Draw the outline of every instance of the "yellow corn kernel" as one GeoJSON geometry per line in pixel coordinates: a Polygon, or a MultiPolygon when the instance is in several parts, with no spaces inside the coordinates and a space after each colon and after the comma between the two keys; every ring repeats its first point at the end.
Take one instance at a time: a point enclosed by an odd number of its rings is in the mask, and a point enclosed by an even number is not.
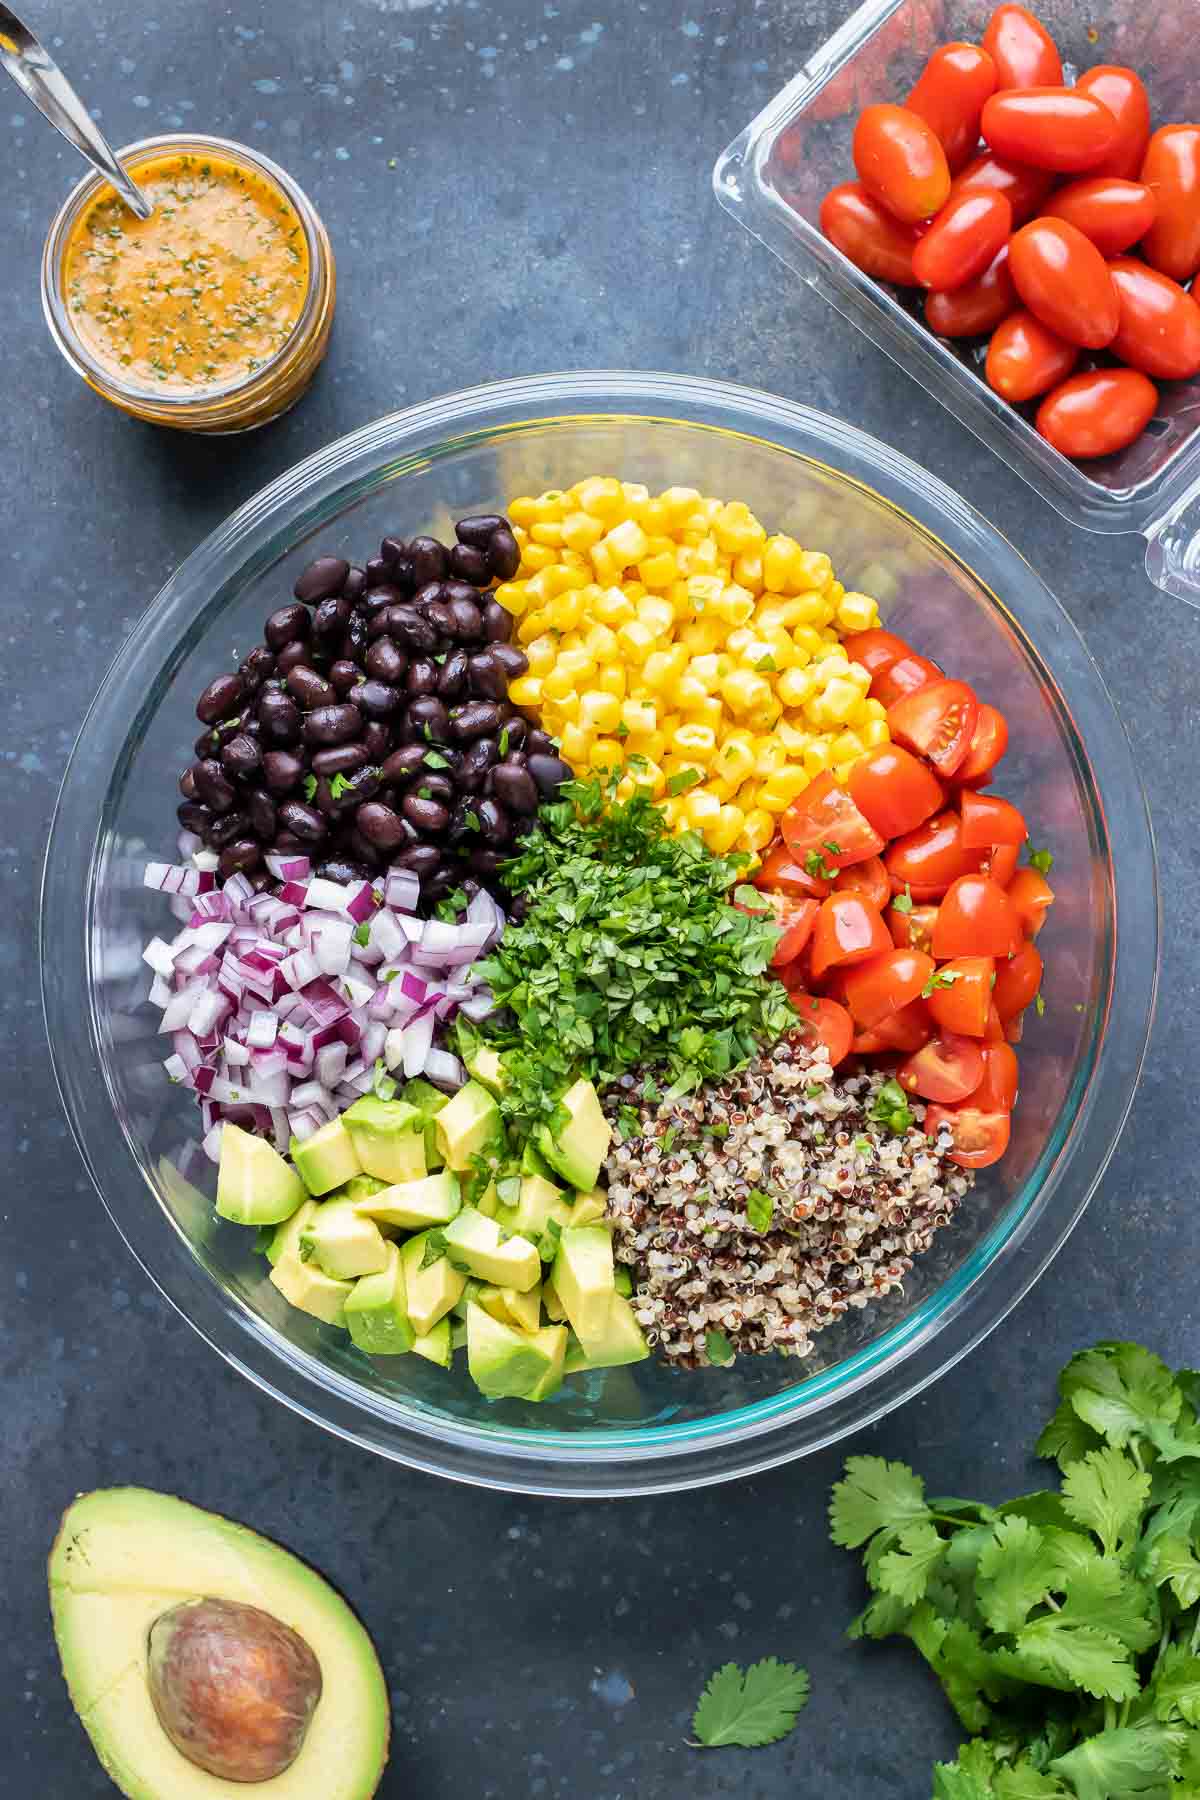
{"type": "Polygon", "coordinates": [[[810,738],[808,731],[802,727],[795,726],[790,719],[782,716],[775,727],[776,735],[791,759],[797,759],[810,738]]]}
{"type": "Polygon", "coordinates": [[[627,510],[632,510],[647,504],[650,498],[648,489],[644,484],[622,481],[621,485],[623,498],[627,510]]]}
{"type": "Polygon", "coordinates": [[[581,621],[582,607],[577,593],[565,593],[552,600],[546,609],[552,627],[561,632],[571,631],[581,621]]]}
{"type": "Polygon", "coordinates": [[[666,638],[671,635],[675,622],[674,610],[670,602],[661,596],[646,595],[636,601],[636,615],[658,638],[666,638]]]}
{"type": "Polygon", "coordinates": [[[733,665],[730,657],[719,653],[706,653],[693,656],[688,667],[688,673],[702,688],[706,695],[715,692],[724,676],[729,673],[733,665]]]}
{"type": "Polygon", "coordinates": [[[755,808],[745,816],[740,839],[742,846],[754,852],[764,849],[771,841],[775,834],[776,826],[774,817],[763,808],[755,808]]]}
{"type": "Polygon", "coordinates": [[[574,498],[583,512],[598,518],[604,519],[617,517],[624,509],[624,500],[620,482],[614,477],[591,477],[579,483],[572,491],[574,498]]]}
{"type": "Polygon", "coordinates": [[[548,581],[548,570],[542,569],[527,578],[525,584],[529,608],[543,608],[554,596],[548,581]]]}
{"type": "Polygon", "coordinates": [[[678,825],[681,817],[681,801],[674,797],[668,797],[661,802],[661,811],[668,828],[673,829],[678,825]]]}
{"type": "Polygon", "coordinates": [[[753,746],[756,772],[764,778],[784,768],[788,761],[788,754],[783,744],[775,733],[755,738],[753,746]]]}
{"type": "Polygon", "coordinates": [[[569,496],[563,490],[547,490],[535,500],[535,524],[555,520],[561,520],[569,505],[569,496]]]}
{"type": "Polygon", "coordinates": [[[797,651],[788,632],[780,627],[773,627],[762,633],[770,647],[771,659],[774,663],[777,672],[783,672],[803,660],[803,653],[797,651]]]}
{"type": "Polygon", "coordinates": [[[562,730],[560,735],[561,751],[564,758],[575,767],[587,767],[593,738],[575,722],[570,722],[562,730]]]}
{"type": "Polygon", "coordinates": [[[884,720],[871,718],[856,729],[865,749],[875,748],[890,741],[889,728],[884,720]]]}
{"type": "Polygon", "coordinates": [[[684,757],[689,756],[706,765],[714,758],[717,747],[716,733],[712,728],[686,721],[672,733],[670,740],[671,749],[684,757]]]}
{"type": "Polygon", "coordinates": [[[696,573],[712,575],[718,573],[720,562],[720,551],[715,539],[706,535],[694,548],[692,558],[692,568],[696,573]]]}
{"type": "Polygon", "coordinates": [[[797,648],[807,651],[810,656],[817,657],[825,650],[825,644],[818,629],[810,625],[797,626],[792,635],[794,644],[797,648]]]}
{"type": "Polygon", "coordinates": [[[722,701],[715,696],[710,696],[695,704],[687,706],[685,722],[709,727],[717,734],[726,720],[726,712],[722,701]]]}
{"type": "Polygon", "coordinates": [[[611,529],[597,548],[604,548],[621,569],[645,559],[649,548],[649,541],[645,532],[635,519],[627,518],[611,529]]]}
{"type": "Polygon", "coordinates": [[[753,617],[755,606],[754,598],[750,591],[734,582],[724,583],[720,593],[711,604],[711,611],[718,619],[735,628],[747,625],[753,617]]]}
{"type": "Polygon", "coordinates": [[[773,534],[767,538],[763,547],[763,580],[768,589],[777,592],[795,591],[793,578],[801,554],[800,547],[793,538],[784,534],[773,534]]]}
{"type": "Polygon", "coordinates": [[[618,770],[624,766],[625,758],[624,748],[620,742],[611,738],[597,738],[593,744],[589,753],[589,764],[595,770],[618,770]]]}
{"type": "Polygon", "coordinates": [[[762,545],[766,537],[765,529],[743,501],[731,501],[722,506],[713,521],[713,532],[719,547],[730,555],[737,555],[762,545]]]}
{"type": "Polygon", "coordinates": [[[561,524],[561,542],[573,551],[582,552],[590,550],[604,536],[603,522],[583,511],[568,514],[561,524]]]}
{"type": "Polygon", "coordinates": [[[719,619],[708,615],[692,619],[677,628],[676,640],[690,655],[701,655],[710,654],[722,648],[725,641],[726,628],[719,619]]]}
{"type": "Polygon", "coordinates": [[[672,530],[671,508],[661,497],[650,497],[639,507],[639,517],[643,527],[651,537],[666,537],[672,530]]]}
{"type": "Polygon", "coordinates": [[[697,615],[701,614],[720,599],[725,585],[720,577],[711,573],[691,573],[686,578],[687,595],[693,611],[697,615]]]}
{"type": "Polygon", "coordinates": [[[726,731],[716,761],[716,767],[721,777],[735,787],[755,769],[754,741],[751,733],[738,729],[726,731]]]}
{"type": "Polygon", "coordinates": [[[700,705],[707,699],[708,694],[702,683],[692,676],[689,666],[673,685],[670,691],[671,702],[681,710],[700,705]]]}
{"type": "Polygon", "coordinates": [[[863,754],[865,746],[860,736],[852,730],[843,730],[834,738],[830,748],[830,760],[832,765],[836,766],[854,761],[863,754]]]}
{"type": "Polygon", "coordinates": [[[526,583],[519,580],[499,584],[491,596],[511,615],[518,618],[525,611],[530,603],[526,583]]]}
{"type": "Polygon", "coordinates": [[[531,541],[523,548],[520,575],[534,574],[539,573],[552,565],[556,559],[555,550],[549,546],[531,541]]]}
{"type": "Polygon", "coordinates": [[[578,721],[580,698],[577,691],[573,691],[560,700],[545,700],[543,707],[543,722],[553,735],[565,724],[578,721]]]}
{"type": "Polygon", "coordinates": [[[763,558],[760,550],[756,549],[750,552],[743,552],[735,557],[732,569],[733,580],[754,595],[760,594],[764,588],[763,571],[763,558]]]}
{"type": "Polygon", "coordinates": [[[644,585],[632,578],[627,578],[622,585],[625,596],[634,606],[636,611],[638,601],[645,597],[647,592],[644,585]]]}
{"type": "Polygon", "coordinates": [[[516,636],[519,643],[526,645],[541,636],[545,635],[551,631],[551,622],[545,608],[527,613],[517,622],[516,636]]]}
{"type": "MultiPolygon", "coordinates": [[[[665,692],[679,678],[688,661],[688,649],[681,643],[677,642],[664,650],[654,650],[645,658],[641,676],[645,685],[650,691],[665,692]]],[[[638,630],[645,630],[639,623],[638,630]]]]}
{"type": "Polygon", "coordinates": [[[803,752],[803,761],[805,769],[811,777],[817,775],[829,766],[830,759],[827,741],[820,738],[812,740],[803,752]]]}
{"type": "Polygon", "coordinates": [[[636,666],[644,663],[652,650],[655,642],[655,634],[643,623],[636,618],[622,624],[616,632],[621,655],[636,666]]]}
{"type": "MultiPolygon", "coordinates": [[[[871,718],[879,720],[886,719],[887,710],[882,702],[872,697],[868,697],[863,703],[866,715],[871,718]]],[[[851,664],[852,668],[860,665],[851,664]]]]}
{"type": "Polygon", "coordinates": [[[685,796],[683,811],[692,827],[701,830],[716,822],[720,812],[721,803],[717,796],[702,787],[696,787],[685,796]]]}
{"type": "Polygon", "coordinates": [[[768,592],[762,596],[756,607],[753,621],[757,630],[764,635],[772,630],[781,628],[791,632],[797,624],[805,622],[802,616],[803,602],[800,597],[785,598],[768,592]]]}
{"type": "Polygon", "coordinates": [[[810,777],[803,767],[790,764],[774,771],[761,785],[758,792],[758,803],[767,810],[777,813],[784,811],[791,803],[810,783],[810,777]]]}
{"type": "Polygon", "coordinates": [[[738,656],[747,644],[755,640],[755,633],[744,626],[735,628],[729,631],[725,640],[725,647],[731,656],[738,656]]]}
{"type": "Polygon", "coordinates": [[[613,695],[619,699],[624,699],[627,689],[627,675],[624,665],[619,661],[608,664],[601,669],[594,685],[601,691],[613,695]]]}
{"type": "Polygon", "coordinates": [[[536,523],[531,527],[530,536],[533,543],[558,549],[562,547],[564,542],[562,523],[554,520],[536,523]]]}
{"type": "Polygon", "coordinates": [[[599,591],[591,606],[592,615],[599,623],[615,628],[636,617],[634,605],[618,586],[609,586],[599,591]]]}
{"type": "Polygon", "coordinates": [[[557,654],[557,641],[551,633],[543,633],[530,641],[524,649],[529,662],[529,673],[538,676],[545,676],[554,666],[557,654]]]}
{"type": "Polygon", "coordinates": [[[581,552],[565,547],[559,552],[559,566],[576,570],[584,570],[582,581],[577,585],[587,585],[590,581],[590,562],[581,552]]]}
{"type": "Polygon", "coordinates": [[[799,589],[828,588],[835,578],[832,563],[828,555],[822,552],[801,551],[799,555],[796,585],[799,589]]]}
{"type": "Polygon", "coordinates": [[[649,787],[653,798],[660,799],[666,792],[666,775],[656,759],[639,752],[640,761],[629,770],[632,780],[638,787],[649,787]]]}
{"type": "Polygon", "coordinates": [[[676,580],[679,572],[674,548],[653,553],[638,564],[638,576],[643,585],[652,590],[661,590],[669,588],[676,580]]]}
{"type": "Polygon", "coordinates": [[[620,709],[619,723],[624,726],[627,733],[636,736],[647,736],[657,729],[657,709],[652,703],[644,699],[635,699],[631,698],[624,701],[620,709]]]}
{"type": "Polygon", "coordinates": [[[843,593],[838,603],[836,616],[838,624],[848,632],[857,632],[873,628],[878,622],[878,608],[876,602],[868,595],[855,591],[843,593]]]}
{"type": "Polygon", "coordinates": [[[820,722],[827,725],[844,724],[860,698],[859,689],[852,683],[836,677],[828,682],[823,692],[815,697],[810,704],[810,712],[819,715],[820,722]]]}
{"type": "Polygon", "coordinates": [[[577,678],[569,667],[563,667],[561,662],[556,662],[555,666],[542,680],[541,684],[543,701],[560,701],[577,688],[577,678]]]}
{"type": "Polygon", "coordinates": [[[536,500],[530,496],[520,496],[511,501],[507,509],[507,516],[514,526],[528,528],[536,519],[536,500]]]}
{"type": "Polygon", "coordinates": [[[632,733],[625,741],[627,754],[638,754],[652,763],[658,763],[665,753],[667,746],[666,734],[659,730],[655,730],[648,733],[632,733]]]}
{"type": "Polygon", "coordinates": [[[569,592],[577,594],[586,593],[593,585],[590,579],[590,569],[585,566],[578,566],[561,561],[545,571],[542,577],[546,590],[552,598],[569,592]]]}
{"type": "Polygon", "coordinates": [[[556,663],[556,672],[560,671],[574,676],[573,688],[580,689],[588,685],[584,678],[595,674],[596,665],[586,650],[581,647],[565,649],[561,644],[556,663]]]}
{"type": "Polygon", "coordinates": [[[590,689],[580,694],[579,722],[582,728],[599,733],[616,731],[621,719],[621,702],[617,697],[600,690],[590,689]]]}
{"type": "Polygon", "coordinates": [[[604,539],[590,549],[589,556],[596,579],[606,588],[618,582],[624,568],[619,559],[608,548],[604,539]]]}
{"type": "Polygon", "coordinates": [[[615,632],[605,624],[593,624],[585,635],[583,642],[588,653],[598,665],[602,666],[620,655],[615,632]]]}
{"type": "Polygon", "coordinates": [[[783,672],[776,683],[776,692],[783,705],[790,707],[802,707],[810,700],[817,688],[817,680],[811,668],[800,668],[794,667],[783,672]]]}
{"type": "Polygon", "coordinates": [[[827,624],[833,614],[823,593],[819,591],[812,591],[795,596],[794,602],[797,616],[797,628],[801,625],[818,628],[827,624]]]}
{"type": "Polygon", "coordinates": [[[530,674],[516,678],[509,686],[509,698],[515,706],[537,708],[540,704],[542,699],[543,683],[541,677],[530,674]]]}
{"type": "Polygon", "coordinates": [[[721,683],[721,695],[736,714],[744,715],[773,698],[771,690],[764,678],[748,669],[734,669],[721,683]]]}
{"type": "Polygon", "coordinates": [[[706,825],[704,833],[709,848],[714,854],[723,855],[732,850],[739,840],[745,824],[745,812],[735,804],[721,804],[717,816],[706,825]]]}

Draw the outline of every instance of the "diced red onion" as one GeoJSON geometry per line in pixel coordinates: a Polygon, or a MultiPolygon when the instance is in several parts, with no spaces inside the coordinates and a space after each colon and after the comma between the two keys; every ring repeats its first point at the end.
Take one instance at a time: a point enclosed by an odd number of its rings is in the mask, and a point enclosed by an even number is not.
{"type": "Polygon", "coordinates": [[[170,977],[174,971],[175,952],[172,947],[158,937],[153,937],[142,952],[142,959],[155,973],[164,977],[170,977]]]}
{"type": "Polygon", "coordinates": [[[265,864],[274,878],[282,883],[307,881],[311,871],[311,862],[307,856],[268,850],[264,857],[265,864]]]}
{"type": "Polygon", "coordinates": [[[218,1121],[207,1131],[202,1141],[202,1146],[204,1153],[212,1163],[219,1164],[222,1125],[218,1121]]]}
{"type": "Polygon", "coordinates": [[[404,1029],[404,1038],[402,1065],[406,1079],[413,1079],[423,1072],[427,1056],[431,1050],[435,1020],[431,1009],[413,1019],[404,1029]]]}
{"type": "Polygon", "coordinates": [[[362,1058],[365,1062],[373,1065],[376,1059],[382,1055],[385,1041],[388,1034],[386,1025],[380,1021],[376,1020],[364,1027],[359,1045],[362,1058]]]}
{"type": "Polygon", "coordinates": [[[148,995],[148,999],[151,1004],[161,1009],[165,1007],[169,1000],[173,991],[170,982],[161,976],[156,975],[151,984],[148,995]]]}
{"type": "Polygon", "coordinates": [[[446,1051],[431,1047],[426,1056],[424,1066],[424,1074],[432,1081],[448,1088],[456,1090],[463,1085],[466,1079],[466,1070],[458,1057],[446,1051]]]}
{"type": "Polygon", "coordinates": [[[243,1067],[250,1063],[251,1052],[247,1046],[238,1042],[227,1035],[223,1040],[222,1050],[227,1064],[231,1067],[243,1067]]]}
{"type": "Polygon", "coordinates": [[[292,1137],[302,1140],[314,1134],[327,1122],[321,1112],[314,1108],[293,1110],[289,1109],[288,1118],[292,1137]]]}
{"type": "Polygon", "coordinates": [[[339,1084],[348,1061],[348,1049],[345,1043],[340,1041],[324,1045],[317,1053],[315,1060],[315,1073],[316,1079],[324,1089],[331,1090],[339,1084]]]}
{"type": "Polygon", "coordinates": [[[164,1061],[163,1066],[169,1080],[177,1084],[189,1087],[194,1087],[192,1073],[188,1066],[177,1053],[164,1061]]]}
{"type": "Polygon", "coordinates": [[[176,841],[178,854],[182,861],[186,861],[192,857],[193,853],[202,849],[203,841],[199,835],[189,830],[182,830],[178,833],[176,841]]]}
{"type": "Polygon", "coordinates": [[[307,899],[307,885],[303,882],[288,879],[281,887],[278,898],[290,906],[299,907],[305,906],[307,899]]]}
{"type": "Polygon", "coordinates": [[[387,874],[384,886],[385,905],[392,910],[405,913],[413,913],[419,902],[420,890],[419,877],[411,870],[393,869],[387,874]]]}

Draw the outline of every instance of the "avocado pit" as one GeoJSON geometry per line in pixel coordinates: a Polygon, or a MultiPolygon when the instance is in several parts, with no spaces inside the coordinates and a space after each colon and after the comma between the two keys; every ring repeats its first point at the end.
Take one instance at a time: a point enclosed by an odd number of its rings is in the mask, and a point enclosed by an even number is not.
{"type": "Polygon", "coordinates": [[[299,1633],[260,1608],[214,1598],[198,1598],[173,1607],[155,1620],[148,1635],[148,1685],[155,1712],[172,1745],[194,1765],[221,1779],[245,1783],[265,1782],[284,1772],[299,1755],[322,1690],[321,1664],[299,1633]]]}

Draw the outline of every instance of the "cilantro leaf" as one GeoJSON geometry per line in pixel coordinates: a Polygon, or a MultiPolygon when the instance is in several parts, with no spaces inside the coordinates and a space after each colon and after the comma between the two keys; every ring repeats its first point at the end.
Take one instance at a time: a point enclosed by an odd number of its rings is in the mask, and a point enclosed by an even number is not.
{"type": "Polygon", "coordinates": [[[992,1800],[996,1791],[994,1782],[999,1766],[993,1749],[986,1741],[977,1738],[966,1741],[960,1748],[958,1756],[953,1764],[937,1763],[934,1767],[933,1800],[992,1800]]]}
{"type": "Polygon", "coordinates": [[[1079,1460],[1091,1450],[1100,1447],[1102,1440],[1099,1434],[1083,1421],[1070,1401],[1064,1398],[1060,1401],[1055,1413],[1037,1440],[1036,1449],[1038,1456],[1056,1460],[1064,1473],[1071,1463],[1079,1460]]]}
{"type": "Polygon", "coordinates": [[[807,852],[804,859],[804,870],[809,876],[819,879],[831,881],[835,879],[838,872],[837,868],[826,863],[819,850],[814,849],[807,852]]]}
{"type": "Polygon", "coordinates": [[[1044,876],[1048,875],[1054,863],[1054,856],[1048,848],[1038,849],[1034,848],[1031,840],[1027,838],[1026,843],[1029,864],[1044,876]]]}
{"type": "Polygon", "coordinates": [[[314,774],[310,773],[304,777],[302,788],[306,801],[311,803],[317,794],[318,780],[314,774]]]}
{"type": "Polygon", "coordinates": [[[902,1135],[912,1128],[914,1121],[906,1092],[895,1079],[887,1079],[879,1089],[868,1112],[869,1119],[895,1135],[902,1135]]]}
{"type": "Polygon", "coordinates": [[[1181,1535],[1166,1534],[1155,1545],[1152,1561],[1153,1579],[1160,1585],[1169,1584],[1172,1592],[1181,1607],[1190,1608],[1200,1601],[1200,1561],[1190,1541],[1181,1535]]]}
{"type": "Polygon", "coordinates": [[[882,1557],[879,1567],[879,1584],[882,1591],[893,1595],[909,1604],[913,1604],[924,1596],[932,1572],[942,1560],[947,1545],[929,1521],[919,1521],[904,1528],[899,1535],[898,1548],[888,1552],[882,1557]]]}
{"type": "Polygon", "coordinates": [[[774,1202],[771,1196],[758,1188],[750,1191],[746,1204],[746,1211],[748,1222],[754,1231],[764,1233],[770,1229],[774,1212],[774,1202]]]}
{"type": "Polygon", "coordinates": [[[1159,1635],[1160,1623],[1152,1592],[1127,1573],[1121,1564],[1110,1558],[1093,1556],[1064,1578],[1064,1599],[1058,1616],[1065,1620],[1075,1620],[1111,1634],[1133,1652],[1139,1654],[1149,1648],[1159,1635]]]}
{"type": "Polygon", "coordinates": [[[831,1536],[834,1543],[846,1548],[857,1548],[881,1529],[901,1530],[908,1524],[927,1519],[929,1511],[924,1494],[924,1484],[907,1465],[872,1456],[854,1456],[846,1461],[844,1478],[834,1485],[830,1506],[831,1536]]]}
{"type": "Polygon", "coordinates": [[[1142,1510],[1150,1493],[1150,1476],[1139,1469],[1119,1450],[1108,1447],[1088,1453],[1083,1459],[1070,1465],[1063,1479],[1063,1503],[1072,1520],[1095,1531],[1106,1553],[1124,1550],[1136,1532],[1142,1510]]]}
{"type": "Polygon", "coordinates": [[[354,792],[353,785],[341,772],[337,772],[331,777],[329,785],[331,795],[335,800],[341,798],[344,794],[354,792]]]}
{"type": "Polygon", "coordinates": [[[726,1334],[722,1330],[710,1329],[705,1333],[705,1348],[709,1361],[717,1366],[724,1366],[732,1363],[735,1357],[735,1352],[726,1334]]]}
{"type": "Polygon", "coordinates": [[[447,1241],[443,1231],[433,1230],[428,1233],[423,1249],[420,1270],[424,1270],[447,1254],[447,1241]]]}
{"type": "Polygon", "coordinates": [[[352,935],[353,941],[361,947],[368,947],[370,939],[370,924],[366,920],[357,925],[352,935]]]}
{"type": "Polygon", "coordinates": [[[790,1732],[809,1697],[809,1676],[804,1669],[771,1657],[750,1665],[743,1674],[735,1663],[726,1664],[711,1676],[692,1718],[697,1748],[735,1745],[749,1749],[777,1742],[790,1732]]]}
{"type": "Polygon", "coordinates": [[[933,971],[921,991],[921,997],[929,999],[935,991],[951,987],[955,981],[961,978],[961,972],[944,968],[933,971]]]}
{"type": "Polygon", "coordinates": [[[1168,1734],[1161,1728],[1120,1728],[1101,1731],[1054,1760],[1049,1767],[1067,1777],[1078,1800],[1167,1800],[1172,1774],[1168,1734]]]}
{"type": "Polygon", "coordinates": [[[390,1077],[383,1058],[378,1058],[374,1065],[372,1079],[372,1093],[381,1100],[388,1101],[393,1099],[397,1091],[397,1083],[390,1077]]]}
{"type": "Polygon", "coordinates": [[[1163,1361],[1136,1343],[1105,1344],[1072,1357],[1059,1380],[1060,1392],[1080,1418],[1117,1448],[1123,1448],[1135,1434],[1149,1434],[1158,1425],[1172,1426],[1180,1414],[1183,1396],[1163,1361]]]}
{"type": "Polygon", "coordinates": [[[668,793],[672,796],[677,796],[689,790],[703,780],[703,773],[699,769],[687,768],[677,772],[668,778],[666,785],[668,793]]]}
{"type": "Polygon", "coordinates": [[[1191,1652],[1186,1644],[1167,1644],[1156,1666],[1151,1689],[1155,1719],[1166,1722],[1176,1715],[1191,1726],[1200,1725],[1200,1657],[1191,1652]]]}
{"type": "Polygon", "coordinates": [[[977,1561],[977,1601],[985,1621],[997,1632],[1008,1633],[1020,1630],[1035,1607],[1041,1605],[1053,1583],[1055,1568],[1041,1530],[1021,1517],[1010,1517],[997,1522],[977,1561]]]}
{"type": "Polygon", "coordinates": [[[1049,1613],[1029,1623],[1015,1635],[1013,1650],[999,1650],[993,1654],[998,1672],[1068,1692],[1078,1687],[1097,1698],[1120,1700],[1131,1699],[1138,1691],[1138,1678],[1123,1644],[1110,1634],[1049,1613]]]}

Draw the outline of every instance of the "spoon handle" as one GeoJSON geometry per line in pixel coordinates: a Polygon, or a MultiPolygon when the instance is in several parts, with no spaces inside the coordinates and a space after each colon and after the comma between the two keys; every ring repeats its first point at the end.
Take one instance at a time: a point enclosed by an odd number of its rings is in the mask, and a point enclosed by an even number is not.
{"type": "Polygon", "coordinates": [[[140,218],[148,218],[154,208],[127,174],[72,86],[29,28],[0,0],[0,64],[37,108],[84,157],[109,180],[125,203],[140,218]]]}

